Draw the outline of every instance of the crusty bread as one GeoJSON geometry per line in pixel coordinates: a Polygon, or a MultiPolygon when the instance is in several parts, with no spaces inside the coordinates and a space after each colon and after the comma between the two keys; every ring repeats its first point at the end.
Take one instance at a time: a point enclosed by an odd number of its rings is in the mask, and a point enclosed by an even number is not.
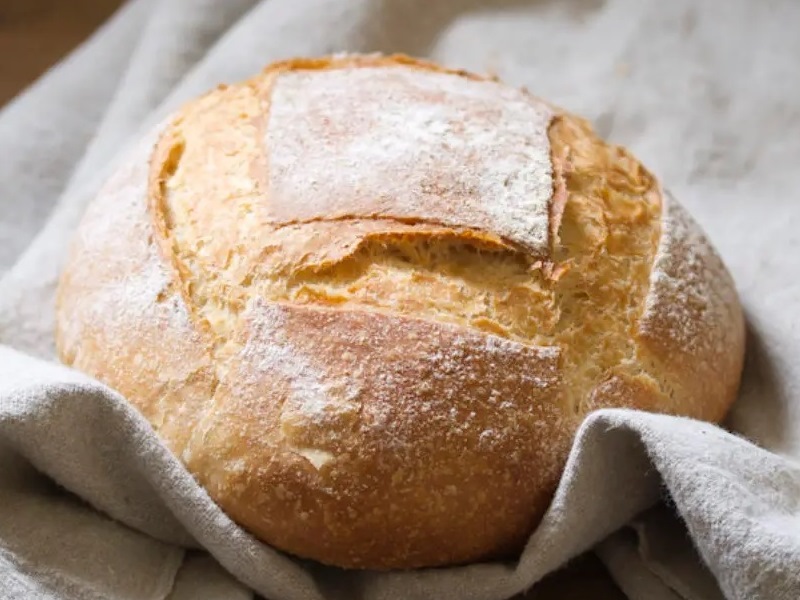
{"type": "Polygon", "coordinates": [[[743,357],[743,319],[733,283],[717,255],[688,215],[628,151],[601,141],[585,121],[496,81],[403,57],[353,56],[281,62],[245,83],[219,88],[188,104],[153,133],[111,178],[85,216],[63,274],[58,297],[57,339],[61,360],[115,387],[134,404],[224,511],[259,538],[289,553],[344,567],[384,569],[444,565],[511,556],[520,550],[546,508],[562,471],[576,428],[590,409],[628,407],[720,421],[736,394],[743,357]]]}

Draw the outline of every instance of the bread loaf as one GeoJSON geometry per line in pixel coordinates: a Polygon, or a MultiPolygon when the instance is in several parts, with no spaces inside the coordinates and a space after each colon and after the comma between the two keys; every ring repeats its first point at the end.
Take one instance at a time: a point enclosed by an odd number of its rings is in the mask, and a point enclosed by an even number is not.
{"type": "Polygon", "coordinates": [[[62,360],[116,388],[143,413],[166,444],[228,515],[266,543],[291,554],[343,567],[381,569],[448,565],[508,557],[518,553],[549,505],[579,423],[594,408],[625,407],[719,421],[736,395],[743,358],[743,319],[733,283],[722,262],[691,218],[631,154],[598,138],[587,122],[524,92],[479,76],[400,56],[347,56],[277,63],[247,82],[221,87],[187,104],[154,131],[111,177],[85,215],[63,273],[57,301],[57,345],[62,360]]]}

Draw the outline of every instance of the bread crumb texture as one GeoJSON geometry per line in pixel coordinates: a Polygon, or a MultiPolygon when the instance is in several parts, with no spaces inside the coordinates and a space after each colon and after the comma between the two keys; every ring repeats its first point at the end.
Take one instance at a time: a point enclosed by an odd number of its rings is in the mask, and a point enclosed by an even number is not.
{"type": "Polygon", "coordinates": [[[117,387],[136,404],[224,510],[265,541],[291,553],[348,568],[405,568],[460,563],[513,555],[519,551],[550,501],[581,418],[595,407],[627,406],[719,420],[738,387],[743,339],[741,312],[728,273],[697,227],[628,151],[598,139],[587,122],[493,80],[402,57],[354,57],[280,62],[246,83],[220,88],[188,104],[162,128],[149,162],[119,173],[86,216],[70,264],[59,291],[60,322],[59,347],[63,359],[117,387]],[[85,263],[105,254],[106,269],[89,277],[85,263]],[[163,337],[163,351],[146,356],[157,330],[163,337]],[[109,236],[86,238],[102,219],[109,236]],[[159,366],[171,375],[146,383],[159,366]],[[121,246],[125,256],[108,256],[109,245],[121,246]]]}

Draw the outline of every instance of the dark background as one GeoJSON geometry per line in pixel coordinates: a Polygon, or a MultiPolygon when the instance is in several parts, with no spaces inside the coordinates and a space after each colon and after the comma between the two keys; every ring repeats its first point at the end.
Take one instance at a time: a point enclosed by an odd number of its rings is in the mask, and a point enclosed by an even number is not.
{"type": "Polygon", "coordinates": [[[0,106],[4,105],[82,41],[122,4],[122,0],[0,0],[0,106]]]}

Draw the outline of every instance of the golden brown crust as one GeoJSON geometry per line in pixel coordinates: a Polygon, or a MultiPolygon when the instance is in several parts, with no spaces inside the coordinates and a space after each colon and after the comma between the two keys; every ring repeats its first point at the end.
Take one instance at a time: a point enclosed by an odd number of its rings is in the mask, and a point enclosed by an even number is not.
{"type": "Polygon", "coordinates": [[[640,362],[649,364],[655,372],[662,374],[661,389],[677,414],[686,413],[697,418],[714,422],[721,421],[737,393],[744,359],[745,322],[733,282],[722,261],[703,233],[683,207],[667,193],[662,222],[662,232],[659,249],[651,271],[649,295],[639,326],[640,362]]]}
{"type": "Polygon", "coordinates": [[[558,386],[557,350],[534,348],[456,327],[386,315],[284,305],[255,303],[245,316],[244,347],[220,384],[215,409],[198,428],[188,463],[212,495],[228,513],[284,550],[303,555],[312,547],[319,556],[336,556],[336,562],[354,567],[424,566],[432,562],[431,548],[437,548],[435,562],[443,564],[506,555],[518,549],[545,507],[547,491],[556,483],[573,424],[551,400],[558,386]],[[461,529],[480,532],[479,536],[453,536],[461,529]],[[280,402],[263,402],[268,397],[280,398],[280,402]]]}
{"type": "Polygon", "coordinates": [[[72,245],[70,265],[62,275],[57,297],[57,323],[56,340],[61,360],[91,374],[129,396],[176,453],[180,454],[214,385],[213,366],[199,334],[195,331],[182,297],[153,240],[153,229],[145,200],[147,196],[148,159],[161,126],[138,146],[125,163],[108,181],[88,209],[72,245]],[[159,351],[158,360],[152,360],[155,350],[159,351]]]}
{"type": "Polygon", "coordinates": [[[461,563],[507,556],[519,550],[547,506],[579,422],[591,409],[625,406],[718,421],[736,395],[743,351],[742,315],[730,276],[694,223],[631,155],[596,138],[587,122],[485,78],[402,57],[357,56],[286,61],[243,84],[219,88],[183,108],[134,154],[103,190],[83,221],[59,288],[57,341],[62,360],[114,386],[146,415],[160,435],[228,514],[266,542],[293,554],[348,568],[405,568],[461,563]],[[444,157],[443,139],[457,161],[444,157]]]}

